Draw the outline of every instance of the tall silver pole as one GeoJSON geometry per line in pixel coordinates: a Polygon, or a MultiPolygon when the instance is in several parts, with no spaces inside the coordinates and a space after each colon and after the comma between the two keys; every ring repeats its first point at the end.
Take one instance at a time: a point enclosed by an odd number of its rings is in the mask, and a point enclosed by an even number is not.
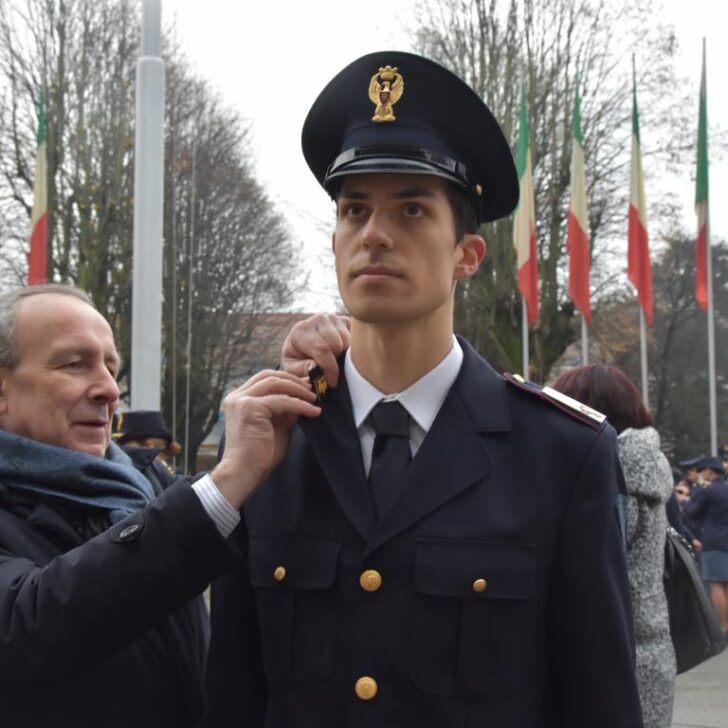
{"type": "Polygon", "coordinates": [[[641,359],[641,377],[642,397],[645,407],[649,409],[648,369],[647,352],[647,340],[646,321],[644,311],[639,305],[640,319],[640,337],[641,359]]]}
{"type": "Polygon", "coordinates": [[[132,331],[131,352],[131,408],[160,410],[161,368],[162,260],[163,203],[163,185],[164,65],[161,59],[161,0],[143,0],[141,55],[137,63],[136,82],[136,112],[133,251],[132,331]]]}
{"type": "Polygon", "coordinates": [[[192,366],[192,333],[194,286],[195,247],[196,195],[196,146],[193,141],[192,153],[191,188],[190,196],[191,200],[189,245],[188,252],[188,297],[187,322],[186,363],[185,416],[185,429],[184,472],[189,474],[190,458],[191,370],[192,366]]]}
{"type": "Polygon", "coordinates": [[[529,380],[529,366],[530,362],[529,341],[529,333],[526,298],[522,296],[522,350],[523,354],[522,359],[522,375],[525,379],[529,380]]]}
{"type": "Polygon", "coordinates": [[[585,366],[588,364],[588,333],[586,320],[582,313],[581,318],[581,333],[582,355],[582,365],[585,366]]]}

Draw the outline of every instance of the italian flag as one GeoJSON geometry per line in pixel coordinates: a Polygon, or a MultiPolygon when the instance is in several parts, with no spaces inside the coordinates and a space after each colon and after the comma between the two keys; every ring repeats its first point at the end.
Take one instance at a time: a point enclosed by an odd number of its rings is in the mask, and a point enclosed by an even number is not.
{"type": "Polygon", "coordinates": [[[701,309],[707,310],[708,306],[708,197],[708,156],[707,123],[706,74],[705,51],[704,49],[700,93],[696,190],[695,202],[698,226],[696,245],[696,272],[695,289],[697,301],[701,309]]]}
{"type": "Polygon", "coordinates": [[[588,227],[583,141],[580,110],[580,99],[577,85],[575,96],[572,130],[572,147],[570,193],[570,202],[567,225],[567,249],[569,256],[569,293],[572,300],[586,321],[590,324],[590,302],[589,289],[590,267],[588,227]]]}
{"type": "Polygon", "coordinates": [[[35,165],[34,196],[31,225],[30,249],[28,259],[28,285],[45,283],[47,279],[46,267],[47,249],[48,194],[47,185],[46,122],[43,97],[41,93],[38,111],[37,145],[35,165]]]}
{"type": "Polygon", "coordinates": [[[637,290],[638,300],[644,312],[647,323],[651,325],[653,321],[653,299],[651,267],[649,253],[644,182],[641,159],[641,147],[639,129],[639,117],[636,90],[636,82],[633,78],[633,98],[630,197],[628,217],[628,277],[637,290]]]}
{"type": "Polygon", "coordinates": [[[48,158],[46,152],[46,135],[45,108],[42,93],[38,105],[38,132],[36,138],[37,145],[35,155],[35,181],[33,185],[33,215],[31,219],[30,250],[28,257],[28,286],[46,282],[46,260],[48,241],[48,158]]]}
{"type": "Polygon", "coordinates": [[[536,228],[532,165],[532,158],[529,141],[530,137],[526,104],[525,89],[522,88],[520,105],[518,146],[517,151],[517,169],[520,186],[519,204],[515,213],[513,233],[513,240],[517,258],[518,278],[518,286],[527,308],[527,320],[530,326],[538,320],[538,277],[536,243],[536,228]]]}

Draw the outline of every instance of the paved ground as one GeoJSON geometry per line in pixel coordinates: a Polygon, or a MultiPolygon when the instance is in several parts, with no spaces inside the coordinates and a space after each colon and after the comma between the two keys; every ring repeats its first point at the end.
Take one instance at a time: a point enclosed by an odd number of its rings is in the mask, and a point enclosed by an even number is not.
{"type": "Polygon", "coordinates": [[[728,648],[719,655],[689,671],[677,677],[675,700],[672,728],[728,728],[728,648]]]}

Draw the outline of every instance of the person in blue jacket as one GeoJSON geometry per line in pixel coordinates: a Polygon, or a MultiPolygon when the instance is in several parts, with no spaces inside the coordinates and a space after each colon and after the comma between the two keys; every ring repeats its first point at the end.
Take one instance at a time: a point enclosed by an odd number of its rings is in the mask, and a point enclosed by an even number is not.
{"type": "Polygon", "coordinates": [[[351,347],[340,357],[341,383],[332,390],[313,372],[321,415],[298,418],[285,456],[242,509],[241,523],[231,535],[245,559],[213,584],[208,725],[285,728],[637,728],[643,725],[635,678],[633,633],[623,548],[615,508],[619,479],[615,432],[598,413],[553,392],[495,372],[464,339],[453,336],[454,291],[459,282],[475,275],[486,253],[480,224],[508,216],[518,201],[518,181],[509,145],[487,106],[461,79],[427,58],[404,52],[379,52],[360,57],[332,78],[313,104],[302,129],[303,152],[312,172],[337,205],[332,243],[339,290],[351,318],[351,347]]]}
{"type": "Polygon", "coordinates": [[[728,635],[728,484],[721,459],[717,457],[705,457],[697,463],[701,485],[694,486],[690,499],[683,504],[683,510],[702,526],[701,535],[702,551],[700,557],[701,576],[708,584],[713,605],[722,628],[728,635]]]}

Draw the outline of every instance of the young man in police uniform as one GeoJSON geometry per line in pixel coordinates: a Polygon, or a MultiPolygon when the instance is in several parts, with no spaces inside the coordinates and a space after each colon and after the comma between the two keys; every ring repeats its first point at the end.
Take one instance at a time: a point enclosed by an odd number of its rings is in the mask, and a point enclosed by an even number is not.
{"type": "Polygon", "coordinates": [[[310,168],[338,205],[333,245],[340,292],[351,316],[351,346],[341,361],[343,375],[337,389],[320,388],[321,416],[298,421],[286,457],[244,507],[239,537],[247,565],[222,578],[213,588],[213,641],[209,659],[210,725],[279,728],[639,728],[642,723],[635,682],[628,589],[615,509],[618,477],[615,433],[596,415],[579,415],[529,385],[499,376],[466,342],[453,336],[453,301],[456,282],[475,274],[487,248],[476,225],[509,215],[518,200],[517,179],[509,147],[488,108],[460,79],[430,60],[406,53],[382,52],[362,57],[340,72],[317,98],[303,127],[303,151],[310,168]]]}

